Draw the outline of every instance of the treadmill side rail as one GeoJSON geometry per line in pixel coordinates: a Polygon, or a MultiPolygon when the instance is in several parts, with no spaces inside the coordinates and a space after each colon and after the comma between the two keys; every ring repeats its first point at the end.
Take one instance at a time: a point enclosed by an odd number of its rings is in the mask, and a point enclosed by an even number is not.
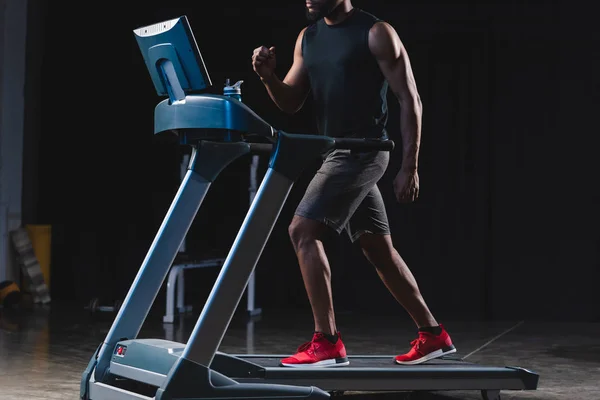
{"type": "Polygon", "coordinates": [[[527,369],[520,367],[511,366],[507,366],[506,368],[514,370],[520,375],[525,387],[524,390],[536,390],[538,386],[539,382],[539,374],[527,369]]]}
{"type": "Polygon", "coordinates": [[[264,378],[266,370],[266,368],[258,364],[249,361],[245,359],[221,352],[217,352],[211,364],[210,368],[224,375],[237,380],[237,377],[242,376],[246,378],[264,378]]]}
{"type": "Polygon", "coordinates": [[[255,382],[290,385],[314,385],[326,391],[429,391],[476,390],[535,390],[537,386],[531,387],[531,379],[512,369],[476,366],[468,368],[453,368],[449,367],[427,368],[421,368],[416,366],[398,368],[350,368],[346,367],[323,369],[325,368],[307,368],[271,367],[265,369],[265,376],[260,378],[232,377],[241,383],[250,383],[255,382]]]}

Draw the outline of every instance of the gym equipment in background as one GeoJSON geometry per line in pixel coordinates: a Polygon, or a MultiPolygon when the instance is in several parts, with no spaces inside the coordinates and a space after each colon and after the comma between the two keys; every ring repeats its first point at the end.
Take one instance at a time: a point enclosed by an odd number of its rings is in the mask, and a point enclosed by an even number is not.
{"type": "Polygon", "coordinates": [[[19,305],[21,301],[22,295],[19,286],[15,282],[11,281],[4,281],[0,283],[0,307],[5,308],[11,308],[19,305]]]}
{"type": "MultiPolygon", "coordinates": [[[[176,261],[172,266],[167,278],[166,293],[166,310],[163,319],[163,323],[171,324],[174,323],[176,315],[181,315],[192,311],[192,305],[185,305],[185,271],[191,269],[213,267],[221,267],[226,258],[205,258],[198,260],[186,260],[186,241],[185,237],[179,250],[176,261]]],[[[247,313],[249,317],[255,317],[261,314],[262,309],[255,307],[255,274],[253,273],[250,278],[247,287],[247,313]]],[[[250,165],[249,189],[249,204],[251,205],[257,190],[257,173],[259,161],[258,155],[253,155],[250,165]]],[[[190,154],[183,152],[181,164],[181,179],[184,180],[190,159],[190,154]]]]}
{"type": "Polygon", "coordinates": [[[50,293],[48,288],[45,282],[42,270],[34,251],[33,245],[25,226],[10,232],[13,244],[18,256],[18,263],[24,275],[28,280],[29,284],[29,288],[32,293],[34,304],[47,304],[51,302],[50,293]]]}
{"type": "Polygon", "coordinates": [[[115,300],[114,304],[110,305],[102,305],[99,298],[95,297],[89,301],[89,303],[83,308],[93,314],[101,312],[110,313],[114,313],[118,312],[123,302],[119,299],[115,300]]]}

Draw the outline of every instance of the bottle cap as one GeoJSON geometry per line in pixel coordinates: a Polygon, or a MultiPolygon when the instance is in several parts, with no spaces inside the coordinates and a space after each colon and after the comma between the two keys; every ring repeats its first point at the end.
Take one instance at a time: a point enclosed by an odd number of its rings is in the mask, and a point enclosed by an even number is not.
{"type": "Polygon", "coordinates": [[[230,79],[227,79],[226,82],[223,92],[225,95],[240,94],[241,94],[241,85],[243,82],[243,80],[237,81],[234,85],[230,85],[230,79]]]}

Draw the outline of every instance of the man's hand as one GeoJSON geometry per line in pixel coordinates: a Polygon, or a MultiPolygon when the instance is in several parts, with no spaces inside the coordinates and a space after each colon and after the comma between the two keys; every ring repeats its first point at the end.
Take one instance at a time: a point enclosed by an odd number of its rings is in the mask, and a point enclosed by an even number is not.
{"type": "Polygon", "coordinates": [[[269,79],[274,73],[276,66],[275,46],[268,48],[264,46],[261,46],[253,50],[252,61],[253,69],[261,79],[269,79]]]}
{"type": "Polygon", "coordinates": [[[401,169],[396,176],[393,182],[394,191],[397,201],[401,203],[407,203],[415,201],[418,197],[419,191],[419,177],[416,169],[407,170],[401,169]]]}

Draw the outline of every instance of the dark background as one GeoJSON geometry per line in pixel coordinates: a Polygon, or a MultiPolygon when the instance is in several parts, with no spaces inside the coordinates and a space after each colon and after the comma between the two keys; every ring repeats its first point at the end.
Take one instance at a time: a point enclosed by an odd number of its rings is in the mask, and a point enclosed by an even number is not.
{"type": "MultiPolygon", "coordinates": [[[[425,1],[413,2],[355,1],[356,5],[392,23],[408,50],[424,107],[422,147],[420,155],[421,198],[414,204],[398,205],[393,198],[392,179],[401,162],[399,148],[380,186],[386,198],[395,244],[412,269],[431,308],[438,318],[490,319],[600,320],[600,304],[596,292],[600,278],[600,253],[598,172],[599,36],[592,12],[574,2],[481,4],[425,1]]],[[[290,132],[315,132],[310,101],[298,115],[286,116],[272,104],[251,66],[252,50],[262,44],[278,47],[278,74],[282,78],[291,64],[292,49],[299,31],[306,25],[303,2],[165,2],[163,6],[142,2],[59,2],[31,1],[29,14],[24,203],[24,223],[53,225],[52,300],[84,305],[93,294],[108,300],[124,297],[179,184],[179,149],[153,134],[153,108],[162,98],[157,97],[131,31],[135,28],[187,14],[214,84],[213,93],[219,93],[226,78],[243,81],[243,101],[274,126],[290,132]]],[[[192,255],[215,254],[226,255],[248,207],[248,157],[233,163],[213,185],[188,235],[192,255]]],[[[312,166],[295,186],[257,266],[257,304],[267,312],[279,308],[307,311],[308,303],[286,228],[310,176],[312,166]]],[[[328,248],[333,265],[334,295],[337,310],[405,316],[356,248],[343,236],[328,248]]],[[[187,285],[191,300],[202,305],[217,274],[217,269],[190,270],[187,285]]],[[[398,104],[390,98],[390,132],[400,142],[398,104]]]]}

